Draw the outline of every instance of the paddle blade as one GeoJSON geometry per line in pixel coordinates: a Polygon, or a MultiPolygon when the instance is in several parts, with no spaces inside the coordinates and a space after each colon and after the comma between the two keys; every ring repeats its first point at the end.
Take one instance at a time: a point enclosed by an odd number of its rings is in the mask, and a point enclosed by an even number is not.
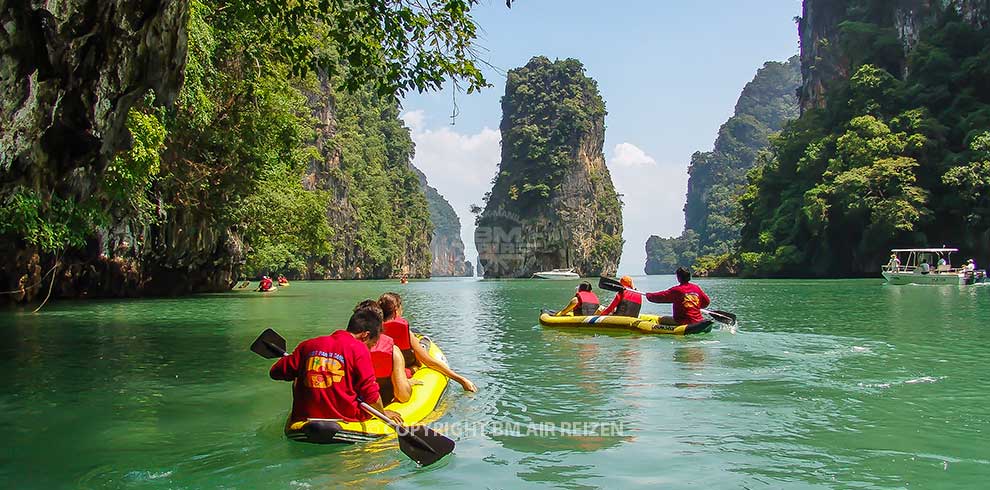
{"type": "Polygon", "coordinates": [[[598,286],[599,288],[616,292],[622,291],[624,288],[619,281],[614,279],[603,276],[600,276],[600,278],[598,286]]]}
{"type": "Polygon", "coordinates": [[[262,332],[259,336],[252,344],[250,349],[254,352],[263,357],[270,359],[282,358],[286,352],[286,341],[276,332],[273,329],[269,328],[262,332]]]}
{"type": "Polygon", "coordinates": [[[730,312],[719,310],[705,310],[705,313],[709,314],[712,318],[712,319],[721,323],[733,326],[737,324],[737,319],[736,315],[730,312]]]}
{"type": "Polygon", "coordinates": [[[399,427],[398,435],[400,450],[419,465],[428,466],[438,461],[452,452],[455,446],[454,441],[426,426],[399,427]]]}

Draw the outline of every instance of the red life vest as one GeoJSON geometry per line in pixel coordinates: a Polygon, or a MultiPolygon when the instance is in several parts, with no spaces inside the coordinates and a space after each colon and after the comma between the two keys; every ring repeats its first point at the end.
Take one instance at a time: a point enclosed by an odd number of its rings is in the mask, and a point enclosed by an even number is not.
{"type": "Polygon", "coordinates": [[[624,291],[621,293],[621,298],[620,303],[616,306],[615,311],[611,314],[619,316],[626,316],[636,318],[638,318],[642,304],[642,297],[640,294],[629,291],[624,291]]]}
{"type": "Polygon", "coordinates": [[[390,377],[392,372],[392,363],[393,347],[395,343],[391,337],[383,333],[374,347],[370,349],[372,363],[374,368],[376,378],[390,377]]]}
{"type": "Polygon", "coordinates": [[[595,314],[600,304],[598,298],[593,292],[587,291],[578,291],[576,295],[578,303],[574,310],[574,316],[587,316],[595,314]]]}
{"type": "Polygon", "coordinates": [[[417,364],[414,352],[410,343],[410,327],[408,321],[399,317],[383,322],[383,333],[394,339],[394,345],[398,346],[404,357],[406,367],[410,367],[417,364]]]}

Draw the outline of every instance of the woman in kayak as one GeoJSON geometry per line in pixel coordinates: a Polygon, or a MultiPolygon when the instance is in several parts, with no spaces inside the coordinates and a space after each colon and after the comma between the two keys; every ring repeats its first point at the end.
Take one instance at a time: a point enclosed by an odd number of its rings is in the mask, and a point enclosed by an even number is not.
{"type": "Polygon", "coordinates": [[[380,297],[378,302],[384,314],[383,331],[394,339],[394,343],[402,353],[405,367],[414,369],[418,366],[425,366],[433,369],[458,382],[465,391],[476,392],[477,388],[472,381],[456,372],[444,363],[432,357],[415,336],[407,320],[402,317],[402,303],[401,298],[397,293],[387,292],[380,297]]]}
{"type": "MultiPolygon", "coordinates": [[[[375,345],[370,348],[371,358],[383,406],[395,401],[403,403],[411,399],[412,386],[422,382],[410,379],[412,374],[405,366],[403,355],[392,338],[383,331],[375,345]]],[[[383,314],[378,302],[367,299],[356,305],[355,310],[366,308],[376,312],[381,318],[383,314]]]]}
{"type": "Polygon", "coordinates": [[[623,276],[620,280],[620,284],[626,288],[616,294],[612,302],[603,310],[597,314],[604,315],[611,315],[638,318],[642,304],[642,296],[640,293],[628,290],[634,288],[633,282],[631,276],[623,276]]]}
{"type": "Polygon", "coordinates": [[[584,316],[595,315],[600,306],[600,302],[596,295],[592,292],[592,287],[590,283],[585,281],[578,285],[577,292],[568,305],[562,310],[555,315],[559,316],[563,316],[571,312],[576,316],[584,316]]]}

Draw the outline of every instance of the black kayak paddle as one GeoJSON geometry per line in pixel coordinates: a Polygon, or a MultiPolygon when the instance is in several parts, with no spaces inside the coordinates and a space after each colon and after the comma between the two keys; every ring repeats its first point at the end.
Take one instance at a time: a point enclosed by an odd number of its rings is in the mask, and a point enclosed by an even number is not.
{"type": "MultiPolygon", "coordinates": [[[[626,290],[641,294],[645,294],[644,292],[623,286],[619,280],[603,276],[601,276],[598,284],[599,288],[616,292],[626,290]]],[[[727,325],[734,326],[737,324],[737,316],[730,312],[719,310],[715,310],[701,309],[702,312],[711,316],[714,320],[727,325]]]]}
{"type": "MultiPolygon", "coordinates": [[[[395,432],[399,441],[400,450],[415,462],[422,466],[431,465],[453,451],[455,445],[454,441],[426,426],[405,426],[395,422],[367,403],[360,401],[360,407],[391,427],[395,432]]],[[[250,349],[257,354],[268,359],[276,359],[287,355],[285,339],[272,329],[268,328],[253,342],[250,349]]]]}

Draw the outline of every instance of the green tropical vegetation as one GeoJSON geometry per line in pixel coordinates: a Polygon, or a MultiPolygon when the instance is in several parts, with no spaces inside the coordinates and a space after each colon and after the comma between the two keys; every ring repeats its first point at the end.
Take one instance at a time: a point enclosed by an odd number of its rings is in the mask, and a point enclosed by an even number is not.
{"type": "Polygon", "coordinates": [[[378,0],[304,0],[287,3],[270,0],[191,0],[186,28],[187,48],[181,90],[167,98],[150,93],[131,108],[127,122],[131,143],[107,164],[104,172],[79,179],[72,196],[51,188],[20,185],[6,190],[0,198],[0,235],[50,256],[70,254],[83,261],[96,242],[103,257],[124,253],[168,281],[164,270],[208,270],[233,259],[242,275],[283,273],[292,277],[348,277],[348,271],[362,269],[360,276],[429,275],[431,223],[426,201],[410,162],[414,148],[408,131],[398,117],[398,97],[409,90],[434,90],[447,79],[470,92],[489,85],[477,68],[472,46],[477,29],[469,13],[475,0],[382,1],[378,0]],[[174,97],[172,106],[161,102],[174,97]]]}
{"type": "Polygon", "coordinates": [[[503,119],[500,127],[504,145],[502,170],[496,177],[492,193],[504,193],[512,200],[532,204],[546,201],[555,192],[560,191],[564,175],[574,163],[576,138],[593,130],[597,121],[603,119],[606,113],[605,106],[594,80],[584,75],[584,66],[576,59],[551,61],[544,56],[533,57],[525,66],[509,71],[506,82],[506,95],[502,98],[503,119]],[[514,166],[524,167],[526,171],[513,171],[514,166]]]}
{"type": "Polygon", "coordinates": [[[622,203],[613,185],[602,151],[605,135],[605,105],[596,81],[586,75],[583,64],[576,59],[551,60],[543,56],[535,56],[524,66],[510,70],[507,75],[505,94],[502,99],[501,141],[502,149],[499,171],[492,180],[492,189],[483,199],[485,207],[472,206],[481,233],[475,236],[481,264],[487,277],[529,277],[535,272],[556,268],[576,268],[584,274],[614,273],[622,250],[622,203]],[[489,233],[485,230],[498,230],[502,233],[489,233]]]}
{"type": "Polygon", "coordinates": [[[742,274],[766,276],[839,276],[875,273],[891,246],[956,245],[974,254],[988,253],[990,234],[987,170],[990,112],[990,32],[967,22],[952,4],[938,11],[934,22],[922,30],[914,47],[905,53],[887,10],[864,8],[872,2],[859,2],[848,10],[849,20],[840,24],[841,43],[834,47],[849,58],[851,76],[829,82],[824,107],[809,109],[771,141],[770,149],[750,173],[748,187],[740,202],[744,221],[737,258],[742,274]]]}
{"type": "Polygon", "coordinates": [[[706,273],[713,262],[712,257],[727,254],[735,249],[741,227],[739,198],[745,190],[747,173],[756,163],[758,153],[768,145],[770,136],[781,130],[787,121],[798,117],[797,89],[801,82],[800,63],[797,55],[784,62],[767,62],[744,88],[736,104],[734,114],[721,126],[712,151],[693,153],[688,169],[689,177],[685,208],[685,229],[680,237],[666,238],[652,235],[646,243],[647,259],[645,270],[648,274],[671,273],[679,267],[694,266],[697,272],[706,273]],[[700,257],[705,257],[703,263],[696,262],[700,257]]]}

